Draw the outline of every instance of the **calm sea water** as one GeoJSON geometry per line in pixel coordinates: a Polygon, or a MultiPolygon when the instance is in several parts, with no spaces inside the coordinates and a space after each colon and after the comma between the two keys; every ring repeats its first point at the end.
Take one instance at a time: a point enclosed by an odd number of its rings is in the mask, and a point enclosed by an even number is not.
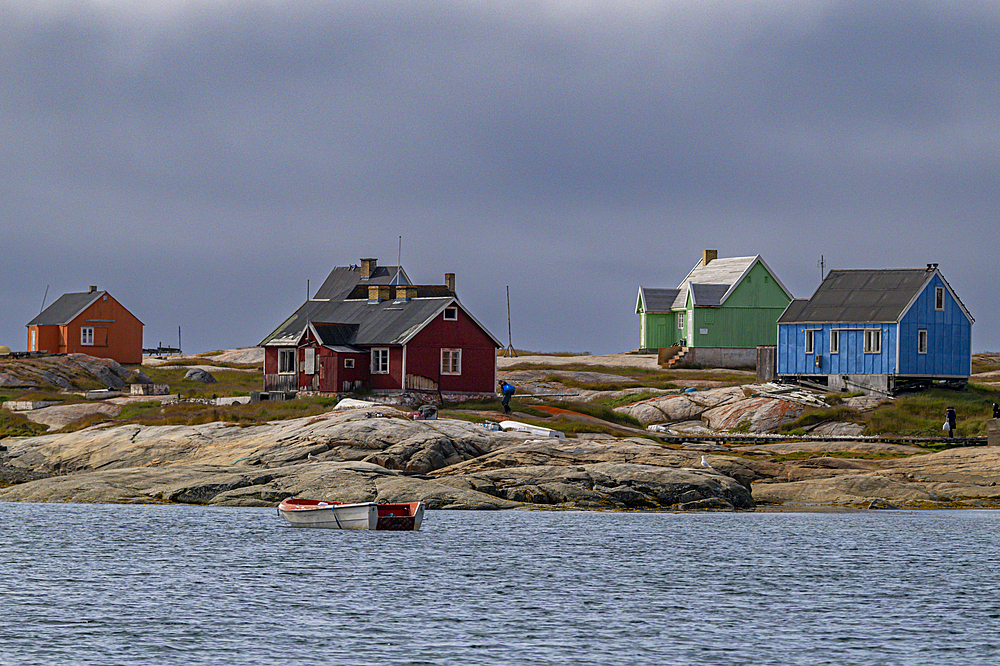
{"type": "Polygon", "coordinates": [[[571,512],[428,512],[418,533],[352,532],[285,528],[273,510],[154,506],[1,504],[0,664],[102,664],[607,664],[1000,664],[1000,512],[879,512],[843,514],[631,514],[571,512]]]}

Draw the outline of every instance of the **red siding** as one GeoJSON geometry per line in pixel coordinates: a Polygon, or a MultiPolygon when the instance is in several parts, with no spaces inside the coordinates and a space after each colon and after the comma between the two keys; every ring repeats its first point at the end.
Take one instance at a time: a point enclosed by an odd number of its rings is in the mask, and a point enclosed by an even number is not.
{"type": "Polygon", "coordinates": [[[492,338],[484,331],[459,307],[457,321],[445,321],[441,313],[407,344],[407,374],[424,376],[438,383],[442,391],[493,393],[496,373],[496,345],[492,338]],[[440,373],[441,349],[461,349],[461,375],[445,375],[440,373]]]}

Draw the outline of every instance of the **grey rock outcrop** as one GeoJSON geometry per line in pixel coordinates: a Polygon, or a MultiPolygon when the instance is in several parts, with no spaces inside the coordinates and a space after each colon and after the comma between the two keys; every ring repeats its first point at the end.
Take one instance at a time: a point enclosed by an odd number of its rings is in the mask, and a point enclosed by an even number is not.
{"type": "Polygon", "coordinates": [[[185,372],[184,379],[195,381],[206,384],[216,383],[217,381],[215,377],[207,371],[201,368],[193,368],[185,372]]]}
{"type": "Polygon", "coordinates": [[[771,432],[780,426],[795,420],[805,409],[802,404],[775,398],[760,396],[728,403],[708,410],[702,415],[702,419],[714,430],[723,431],[738,430],[754,433],[771,432]]]}
{"type": "Polygon", "coordinates": [[[74,382],[99,382],[109,389],[120,390],[124,387],[133,374],[115,361],[93,357],[85,354],[71,354],[63,356],[49,356],[8,361],[0,372],[0,386],[28,388],[41,388],[52,387],[64,390],[75,389],[74,382]]]}
{"type": "Polygon", "coordinates": [[[642,439],[566,440],[529,440],[518,434],[492,431],[473,423],[451,420],[411,421],[392,409],[381,408],[384,417],[366,418],[366,411],[331,412],[323,416],[242,428],[219,423],[191,426],[146,426],[94,427],[75,432],[9,440],[6,467],[56,476],[0,490],[0,499],[83,501],[170,501],[221,504],[258,504],[279,501],[284,495],[309,493],[338,498],[419,499],[437,506],[499,508],[523,503],[627,509],[665,508],[683,502],[718,497],[739,509],[752,506],[752,498],[744,483],[718,472],[692,468],[694,454],[674,451],[642,439]]]}
{"type": "Polygon", "coordinates": [[[695,419],[708,410],[721,404],[744,399],[744,391],[739,386],[663,396],[615,408],[616,412],[631,416],[644,425],[682,421],[695,419]]]}

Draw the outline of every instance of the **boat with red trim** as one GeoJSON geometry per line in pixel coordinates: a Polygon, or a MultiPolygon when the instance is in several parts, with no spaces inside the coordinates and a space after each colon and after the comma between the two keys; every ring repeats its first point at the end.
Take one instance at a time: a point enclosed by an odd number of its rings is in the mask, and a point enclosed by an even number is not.
{"type": "Polygon", "coordinates": [[[381,502],[347,503],[292,497],[282,500],[277,509],[278,514],[288,522],[290,526],[338,529],[411,531],[419,530],[422,521],[424,510],[424,502],[395,503],[381,502]]]}

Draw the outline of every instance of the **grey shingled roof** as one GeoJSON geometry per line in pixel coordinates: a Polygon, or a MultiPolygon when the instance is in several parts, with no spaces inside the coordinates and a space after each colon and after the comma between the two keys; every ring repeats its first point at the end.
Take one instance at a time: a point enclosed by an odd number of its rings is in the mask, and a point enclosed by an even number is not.
{"type": "Polygon", "coordinates": [[[923,269],[852,269],[830,271],[809,300],[799,299],[792,302],[778,320],[778,323],[890,323],[898,322],[910,304],[938,271],[923,269]]]}
{"type": "Polygon", "coordinates": [[[722,299],[732,286],[731,284],[715,284],[691,283],[691,291],[694,304],[700,306],[717,306],[721,304],[722,299]]]}
{"type": "Polygon", "coordinates": [[[703,306],[718,306],[732,287],[738,283],[754,264],[760,257],[756,255],[748,257],[739,257],[717,258],[704,265],[699,261],[678,286],[678,293],[673,304],[672,308],[685,308],[689,285],[699,285],[693,288],[695,304],[703,306]]]}
{"type": "Polygon", "coordinates": [[[94,302],[108,292],[104,291],[95,291],[93,292],[68,293],[61,296],[32,320],[28,322],[25,326],[54,325],[60,326],[68,324],[94,302]]]}
{"type": "Polygon", "coordinates": [[[370,303],[367,299],[357,300],[329,301],[313,299],[305,303],[290,317],[261,342],[259,346],[283,346],[297,344],[306,326],[314,322],[321,322],[325,328],[321,336],[328,334],[340,344],[357,345],[393,345],[404,344],[450,304],[460,308],[500,347],[499,341],[468,312],[454,296],[426,298],[415,298],[408,301],[384,300],[378,303],[370,303]],[[346,327],[357,328],[353,335],[345,335],[346,327]],[[333,333],[332,325],[341,326],[338,333],[333,333]]]}
{"type": "Polygon", "coordinates": [[[644,306],[644,311],[650,313],[665,312],[669,312],[679,290],[673,289],[645,288],[640,286],[640,298],[644,306]]]}

